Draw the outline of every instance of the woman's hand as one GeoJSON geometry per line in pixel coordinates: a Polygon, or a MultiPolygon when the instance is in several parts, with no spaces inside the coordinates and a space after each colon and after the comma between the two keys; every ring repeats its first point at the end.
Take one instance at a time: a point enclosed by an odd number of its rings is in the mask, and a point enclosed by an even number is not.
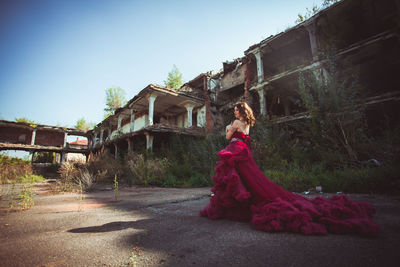
{"type": "Polygon", "coordinates": [[[226,139],[228,139],[228,141],[236,130],[237,129],[232,121],[230,124],[226,126],[226,139]]]}

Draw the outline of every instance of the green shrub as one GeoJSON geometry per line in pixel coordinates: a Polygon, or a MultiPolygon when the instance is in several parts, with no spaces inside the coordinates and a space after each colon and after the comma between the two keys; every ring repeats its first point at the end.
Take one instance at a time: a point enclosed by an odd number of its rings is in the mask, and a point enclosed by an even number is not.
{"type": "Polygon", "coordinates": [[[6,155],[2,154],[0,154],[0,184],[7,183],[8,183],[22,182],[24,176],[25,177],[29,177],[34,174],[33,173],[32,166],[30,162],[18,158],[10,157],[6,155]]]}

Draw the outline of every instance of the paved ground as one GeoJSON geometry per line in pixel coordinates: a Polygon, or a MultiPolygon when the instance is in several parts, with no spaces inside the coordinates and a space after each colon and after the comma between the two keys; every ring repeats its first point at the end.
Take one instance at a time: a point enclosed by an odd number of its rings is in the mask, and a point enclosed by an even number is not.
{"type": "MultiPolygon", "coordinates": [[[[222,220],[214,221],[198,216],[198,211],[208,203],[209,189],[122,188],[119,193],[119,201],[114,201],[114,192],[108,190],[85,194],[83,199],[79,194],[49,194],[46,185],[36,185],[35,206],[28,210],[8,213],[4,208],[0,210],[0,266],[129,266],[133,251],[136,266],[364,266],[399,266],[400,258],[400,197],[373,195],[349,195],[354,200],[368,201],[376,205],[378,212],[374,220],[381,225],[383,230],[377,238],[368,238],[346,235],[309,236],[287,233],[267,233],[254,230],[249,224],[222,220]]],[[[7,206],[4,187],[2,207],[7,206]]]]}

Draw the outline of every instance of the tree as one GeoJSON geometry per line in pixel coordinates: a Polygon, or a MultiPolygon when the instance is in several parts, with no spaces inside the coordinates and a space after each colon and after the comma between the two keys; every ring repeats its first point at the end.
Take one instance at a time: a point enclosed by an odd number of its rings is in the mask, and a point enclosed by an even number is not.
{"type": "Polygon", "coordinates": [[[103,110],[107,113],[105,113],[105,118],[109,117],[111,115],[115,112],[115,110],[121,107],[126,104],[125,95],[126,95],[125,91],[121,88],[119,87],[115,87],[117,88],[110,88],[106,89],[106,108],[103,110]]]}
{"type": "Polygon", "coordinates": [[[307,8],[306,9],[306,13],[304,14],[299,13],[298,16],[298,17],[295,22],[297,24],[302,22],[308,19],[317,13],[335,3],[340,1],[342,0],[324,0],[321,7],[314,5],[313,6],[311,9],[307,8]]]}
{"type": "MultiPolygon", "coordinates": [[[[313,72],[303,73],[299,73],[299,93],[306,109],[309,113],[310,117],[301,128],[303,132],[309,137],[313,144],[315,155],[322,153],[327,155],[331,158],[335,153],[340,152],[347,155],[350,162],[356,163],[359,161],[358,156],[359,147],[366,141],[365,128],[365,107],[360,99],[361,92],[361,88],[358,82],[358,76],[354,68],[346,69],[342,67],[339,72],[335,56],[336,52],[333,50],[327,55],[329,74],[329,79],[325,80],[320,77],[313,72]]],[[[325,158],[322,154],[319,158],[325,158]]]]}
{"type": "Polygon", "coordinates": [[[182,86],[183,82],[182,79],[182,75],[174,63],[172,70],[168,73],[168,77],[166,82],[165,80],[164,83],[167,88],[174,89],[178,89],[182,86]]]}
{"type": "Polygon", "coordinates": [[[90,122],[91,123],[87,123],[85,119],[82,117],[83,118],[79,119],[74,127],[75,128],[82,131],[86,131],[85,132],[93,128],[94,127],[94,123],[90,122]]]}

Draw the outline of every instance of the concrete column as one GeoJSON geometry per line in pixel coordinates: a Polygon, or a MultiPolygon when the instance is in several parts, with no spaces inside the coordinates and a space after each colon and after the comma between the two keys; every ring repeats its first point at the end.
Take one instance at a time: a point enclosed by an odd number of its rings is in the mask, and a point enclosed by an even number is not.
{"type": "Polygon", "coordinates": [[[188,122],[187,127],[191,127],[192,125],[192,114],[194,106],[190,104],[186,104],[185,107],[187,110],[188,122]]]}
{"type": "Polygon", "coordinates": [[[32,133],[31,144],[31,145],[35,145],[35,142],[37,129],[35,128],[32,133]]]}
{"type": "Polygon", "coordinates": [[[61,153],[56,153],[55,157],[55,161],[57,164],[61,164],[61,153]]]}
{"type": "Polygon", "coordinates": [[[131,150],[132,152],[132,140],[129,138],[127,138],[128,148],[128,154],[131,150]]]}
{"type": "Polygon", "coordinates": [[[291,103],[289,99],[285,98],[284,98],[282,102],[283,102],[284,112],[285,112],[285,116],[289,116],[290,114],[290,103],[291,103]]]}
{"type": "Polygon", "coordinates": [[[63,148],[65,148],[67,144],[67,137],[68,135],[66,131],[64,134],[64,141],[63,148]]]}
{"type": "Polygon", "coordinates": [[[131,109],[130,124],[130,132],[134,132],[135,115],[135,113],[133,109],[131,109]]]}
{"type": "Polygon", "coordinates": [[[260,110],[260,114],[263,116],[267,115],[267,109],[266,105],[264,89],[262,88],[258,90],[257,91],[257,92],[259,96],[260,110]]]}
{"type": "Polygon", "coordinates": [[[148,113],[149,121],[149,125],[153,125],[154,109],[154,103],[157,97],[157,95],[150,95],[148,99],[149,101],[149,115],[148,113]]]}
{"type": "Polygon", "coordinates": [[[100,138],[99,143],[102,144],[103,142],[104,133],[104,129],[101,129],[100,134],[100,138]]]}
{"type": "Polygon", "coordinates": [[[97,139],[98,133],[96,132],[94,133],[93,144],[93,149],[95,147],[97,143],[97,139]]]}
{"type": "Polygon", "coordinates": [[[264,81],[264,72],[263,67],[262,54],[260,50],[259,50],[254,53],[256,60],[257,65],[257,69],[258,83],[260,83],[264,81]]]}
{"type": "Polygon", "coordinates": [[[34,151],[29,151],[28,160],[32,162],[33,161],[33,157],[34,151]]]}
{"type": "Polygon", "coordinates": [[[60,164],[63,165],[65,162],[65,152],[61,152],[61,160],[60,164]]]}
{"type": "Polygon", "coordinates": [[[309,34],[310,44],[312,54],[313,58],[313,61],[317,61],[319,60],[318,53],[318,47],[316,35],[316,27],[315,23],[312,23],[307,26],[306,27],[307,30],[309,34]]]}
{"type": "Polygon", "coordinates": [[[149,133],[145,133],[146,137],[146,149],[152,151],[153,145],[154,136],[149,133]]]}
{"type": "Polygon", "coordinates": [[[118,118],[118,121],[117,130],[120,131],[122,122],[122,117],[121,114],[118,118]]]}
{"type": "Polygon", "coordinates": [[[114,155],[114,158],[117,159],[118,159],[118,146],[115,142],[114,144],[115,151],[114,155]]]}

